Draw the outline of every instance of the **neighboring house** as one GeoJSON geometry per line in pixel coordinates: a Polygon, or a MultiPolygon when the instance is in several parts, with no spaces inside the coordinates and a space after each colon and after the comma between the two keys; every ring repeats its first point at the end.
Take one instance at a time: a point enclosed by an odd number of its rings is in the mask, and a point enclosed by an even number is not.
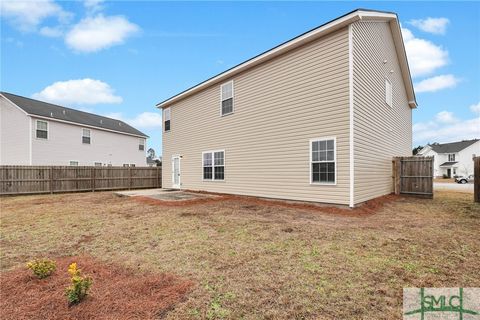
{"type": "Polygon", "coordinates": [[[476,156],[480,156],[480,139],[475,139],[471,140],[467,140],[449,143],[439,144],[440,143],[429,144],[416,154],[420,156],[434,156],[434,177],[441,177],[445,176],[451,178],[457,175],[460,176],[467,176],[474,173],[474,165],[473,158],[476,156]]]}
{"type": "Polygon", "coordinates": [[[162,165],[161,160],[160,158],[154,158],[147,156],[146,160],[149,167],[160,167],[162,165]]]}
{"type": "Polygon", "coordinates": [[[284,199],[321,202],[353,206],[392,191],[392,156],[410,156],[412,141],[412,109],[417,106],[398,19],[395,13],[364,10],[356,10],[299,36],[157,104],[163,111],[163,186],[168,187],[284,199]]]}
{"type": "Polygon", "coordinates": [[[146,140],[148,136],[127,124],[121,121],[56,105],[4,92],[0,92],[0,165],[44,165],[103,166],[107,165],[120,166],[125,165],[146,166],[146,140]]]}

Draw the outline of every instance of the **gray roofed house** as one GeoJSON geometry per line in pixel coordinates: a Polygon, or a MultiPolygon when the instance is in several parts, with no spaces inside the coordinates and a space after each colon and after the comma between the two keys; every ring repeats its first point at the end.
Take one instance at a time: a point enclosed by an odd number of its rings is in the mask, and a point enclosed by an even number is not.
{"type": "Polygon", "coordinates": [[[125,165],[146,166],[146,159],[145,155],[147,135],[135,128],[122,121],[29,98],[5,92],[0,92],[0,165],[67,165],[96,166],[120,166],[125,165]]]}
{"type": "Polygon", "coordinates": [[[467,176],[473,173],[473,157],[480,156],[480,139],[472,139],[470,140],[465,140],[448,143],[435,143],[429,144],[419,151],[417,155],[420,156],[434,156],[434,175],[437,177],[453,177],[458,175],[467,176]]]}
{"type": "Polygon", "coordinates": [[[123,121],[110,118],[86,112],[65,107],[21,96],[5,92],[0,92],[5,97],[28,114],[77,123],[109,130],[112,130],[139,136],[144,137],[148,137],[147,135],[129,125],[123,121]]]}
{"type": "Polygon", "coordinates": [[[471,140],[465,140],[456,142],[439,144],[439,143],[428,144],[435,152],[440,153],[453,153],[458,152],[468,147],[478,141],[480,140],[478,139],[475,139],[471,140]]]}

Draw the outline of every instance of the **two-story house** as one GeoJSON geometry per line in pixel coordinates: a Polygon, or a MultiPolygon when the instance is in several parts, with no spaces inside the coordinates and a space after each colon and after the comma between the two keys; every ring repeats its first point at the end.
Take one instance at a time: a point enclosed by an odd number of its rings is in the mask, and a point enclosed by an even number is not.
{"type": "Polygon", "coordinates": [[[0,165],[50,165],[93,166],[146,166],[146,140],[148,136],[122,121],[109,118],[8,93],[0,92],[0,165]]]}
{"type": "Polygon", "coordinates": [[[412,110],[417,106],[397,14],[393,13],[360,9],[356,10],[307,32],[157,104],[163,110],[163,186],[168,187],[284,199],[330,203],[352,206],[392,192],[392,156],[410,156],[412,141],[412,110]]]}
{"type": "Polygon", "coordinates": [[[474,170],[474,165],[473,158],[480,155],[480,139],[475,139],[471,140],[467,140],[442,144],[436,143],[427,145],[416,154],[420,156],[434,156],[434,175],[437,177],[447,177],[451,178],[455,176],[467,176],[473,174],[474,170]]]}

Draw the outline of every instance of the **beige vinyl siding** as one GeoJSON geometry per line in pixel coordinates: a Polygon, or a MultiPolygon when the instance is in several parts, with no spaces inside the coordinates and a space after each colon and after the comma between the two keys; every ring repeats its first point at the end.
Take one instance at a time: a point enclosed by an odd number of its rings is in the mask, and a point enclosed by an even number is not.
{"type": "Polygon", "coordinates": [[[163,175],[164,187],[172,186],[171,155],[181,155],[181,188],[188,189],[297,200],[314,201],[349,205],[349,88],[348,29],[344,28],[329,35],[254,67],[223,82],[217,83],[197,93],[171,105],[171,131],[163,133],[163,175]],[[310,185],[310,138],[336,137],[337,149],[337,185],[310,185]],[[225,181],[202,181],[202,151],[225,150],[225,181]],[[234,81],[234,113],[221,118],[220,85],[230,80],[234,81]]]}
{"type": "Polygon", "coordinates": [[[354,200],[355,204],[386,194],[390,193],[392,189],[391,172],[392,168],[391,162],[393,156],[402,156],[411,155],[412,137],[412,111],[408,105],[408,101],[392,36],[389,23],[383,22],[354,22],[352,26],[353,36],[354,70],[354,173],[354,200]],[[385,76],[393,85],[393,107],[391,108],[385,103],[385,76]]]}

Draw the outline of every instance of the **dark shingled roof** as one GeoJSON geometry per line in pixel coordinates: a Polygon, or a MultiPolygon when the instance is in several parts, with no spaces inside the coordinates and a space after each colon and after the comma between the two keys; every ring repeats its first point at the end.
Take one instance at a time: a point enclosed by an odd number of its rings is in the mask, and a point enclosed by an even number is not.
{"type": "Polygon", "coordinates": [[[444,163],[440,165],[440,167],[445,166],[451,166],[457,163],[458,162],[444,162],[444,163]]]}
{"type": "Polygon", "coordinates": [[[438,153],[453,153],[458,152],[468,147],[479,140],[480,139],[474,139],[472,140],[467,140],[456,142],[441,144],[437,144],[437,143],[428,145],[434,150],[432,151],[434,151],[438,153]]]}
{"type": "Polygon", "coordinates": [[[27,113],[34,116],[40,116],[49,118],[53,120],[60,120],[96,127],[102,129],[112,130],[125,133],[144,137],[148,137],[147,135],[129,125],[122,121],[102,116],[69,108],[32,99],[5,92],[0,92],[5,97],[27,113]]]}

